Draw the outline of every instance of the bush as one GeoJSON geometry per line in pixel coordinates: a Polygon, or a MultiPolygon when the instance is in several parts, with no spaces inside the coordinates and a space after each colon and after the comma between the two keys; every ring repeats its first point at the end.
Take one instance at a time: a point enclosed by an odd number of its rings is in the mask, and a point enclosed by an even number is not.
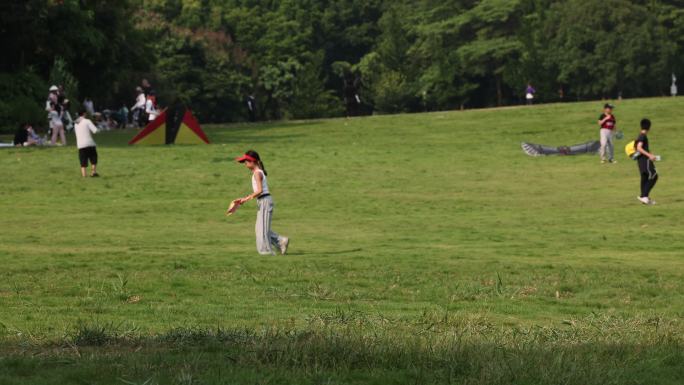
{"type": "Polygon", "coordinates": [[[19,124],[27,122],[40,126],[46,125],[46,118],[43,103],[47,93],[47,86],[31,68],[17,73],[0,73],[0,89],[4,90],[5,97],[0,100],[0,131],[5,132],[14,132],[19,124]]]}

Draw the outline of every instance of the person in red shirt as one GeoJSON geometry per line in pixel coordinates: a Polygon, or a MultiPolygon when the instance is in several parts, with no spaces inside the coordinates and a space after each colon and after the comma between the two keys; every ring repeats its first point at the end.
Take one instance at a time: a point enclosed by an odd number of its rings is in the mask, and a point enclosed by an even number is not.
{"type": "Polygon", "coordinates": [[[616,127],[616,120],[613,111],[614,106],[610,104],[604,104],[604,113],[601,114],[598,121],[600,128],[600,151],[601,163],[607,163],[605,162],[616,163],[614,156],[614,134],[616,127]]]}

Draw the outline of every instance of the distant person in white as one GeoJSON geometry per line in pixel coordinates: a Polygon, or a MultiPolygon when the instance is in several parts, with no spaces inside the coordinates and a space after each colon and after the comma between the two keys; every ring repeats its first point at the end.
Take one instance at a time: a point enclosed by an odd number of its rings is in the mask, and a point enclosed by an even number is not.
{"type": "Polygon", "coordinates": [[[58,93],[59,89],[56,85],[52,85],[49,89],[49,93],[46,102],[45,110],[48,112],[51,110],[51,104],[58,104],[58,93]]]}
{"type": "Polygon", "coordinates": [[[95,110],[93,100],[89,98],[91,97],[86,97],[83,103],[84,108],[91,117],[95,115],[95,110]]]}
{"type": "Polygon", "coordinates": [[[533,86],[529,82],[528,84],[525,91],[526,95],[526,101],[527,105],[532,105],[535,97],[536,91],[533,86]]]}
{"type": "Polygon", "coordinates": [[[79,118],[76,120],[75,129],[76,138],[82,177],[86,177],[86,170],[90,161],[91,166],[91,177],[100,177],[96,170],[98,160],[98,156],[96,148],[96,144],[91,134],[97,133],[97,129],[91,120],[87,119],[85,110],[81,110],[79,113],[79,118]]]}
{"type": "Polygon", "coordinates": [[[61,141],[61,145],[63,146],[67,145],[66,137],[65,133],[64,126],[62,119],[62,113],[59,105],[51,102],[50,109],[48,116],[49,126],[52,131],[51,140],[51,145],[56,145],[56,142],[58,135],[61,141]]]}
{"type": "Polygon", "coordinates": [[[145,112],[147,113],[148,117],[148,123],[154,121],[156,118],[158,114],[156,104],[156,97],[153,91],[147,98],[145,106],[145,112]]]}
{"type": "Polygon", "coordinates": [[[146,107],[146,100],[145,95],[141,87],[137,87],[136,90],[137,95],[135,104],[131,108],[133,115],[133,119],[134,123],[138,125],[138,127],[143,127],[146,122],[141,118],[144,114],[146,107]]]}

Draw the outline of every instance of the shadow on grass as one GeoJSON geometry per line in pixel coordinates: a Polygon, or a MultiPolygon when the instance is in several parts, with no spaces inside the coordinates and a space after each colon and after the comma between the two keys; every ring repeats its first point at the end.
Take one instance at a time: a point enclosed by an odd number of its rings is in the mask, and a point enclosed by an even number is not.
{"type": "Polygon", "coordinates": [[[325,383],[415,383],[522,384],[673,384],[684,376],[684,346],[676,324],[654,319],[627,319],[593,316],[556,328],[535,327],[502,329],[481,318],[432,313],[413,319],[392,319],[360,312],[340,310],[308,316],[304,327],[269,326],[258,329],[231,329],[177,328],[158,335],[137,335],[135,330],[124,330],[111,324],[81,323],[64,339],[48,343],[25,341],[0,344],[0,384],[39,384],[112,383],[118,379],[125,379],[124,383],[171,384],[276,383],[280,384],[325,383]]]}

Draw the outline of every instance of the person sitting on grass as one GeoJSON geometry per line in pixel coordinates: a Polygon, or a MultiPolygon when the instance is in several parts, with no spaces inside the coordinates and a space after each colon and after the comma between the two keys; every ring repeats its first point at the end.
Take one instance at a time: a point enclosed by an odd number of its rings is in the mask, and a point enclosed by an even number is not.
{"type": "Polygon", "coordinates": [[[105,113],[109,110],[105,110],[102,112],[96,112],[94,116],[93,117],[94,123],[99,131],[108,131],[110,130],[110,126],[107,118],[104,113],[105,113]]]}
{"type": "Polygon", "coordinates": [[[122,104],[118,110],[114,111],[109,111],[110,121],[110,126],[120,129],[126,128],[128,123],[128,119],[129,111],[125,104],[122,104]]]}
{"type": "Polygon", "coordinates": [[[25,123],[18,128],[15,134],[13,142],[14,146],[20,147],[25,146],[23,147],[31,146],[42,145],[42,140],[37,134],[33,128],[31,124],[25,123]]]}
{"type": "Polygon", "coordinates": [[[655,185],[658,179],[658,175],[654,163],[658,159],[654,154],[650,152],[649,141],[647,135],[650,131],[651,125],[651,121],[648,119],[643,119],[640,124],[641,130],[639,135],[635,142],[635,149],[639,154],[637,161],[641,177],[641,194],[637,198],[641,203],[649,205],[654,205],[657,203],[649,197],[651,191],[655,185]]]}
{"type": "Polygon", "coordinates": [[[96,144],[91,134],[97,133],[97,129],[90,119],[86,119],[86,110],[84,109],[79,112],[79,117],[76,122],[75,131],[81,169],[81,173],[82,177],[86,177],[86,171],[89,160],[91,165],[91,177],[100,177],[96,170],[98,160],[98,156],[96,148],[96,144]]]}

